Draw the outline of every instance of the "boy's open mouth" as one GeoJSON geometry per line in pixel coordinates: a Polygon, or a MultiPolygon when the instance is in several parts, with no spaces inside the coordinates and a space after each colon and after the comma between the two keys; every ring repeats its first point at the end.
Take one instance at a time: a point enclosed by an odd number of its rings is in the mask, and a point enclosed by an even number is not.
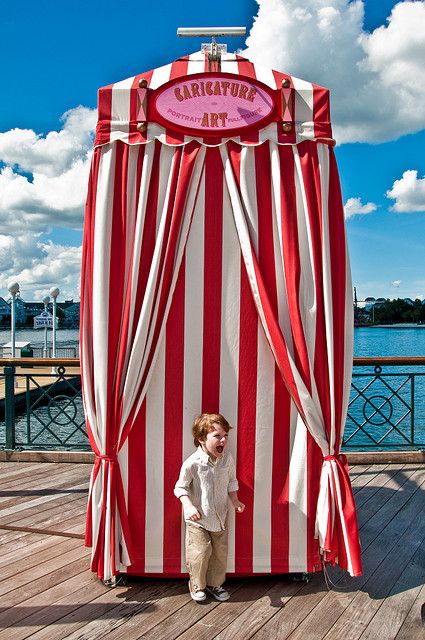
{"type": "Polygon", "coordinates": [[[223,452],[224,448],[224,447],[220,445],[219,444],[216,448],[217,453],[221,453],[220,454],[223,452]]]}

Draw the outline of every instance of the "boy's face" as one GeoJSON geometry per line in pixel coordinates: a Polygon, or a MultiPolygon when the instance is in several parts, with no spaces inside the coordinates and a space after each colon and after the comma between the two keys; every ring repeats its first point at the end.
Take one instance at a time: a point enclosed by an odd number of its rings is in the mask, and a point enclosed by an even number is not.
{"type": "Polygon", "coordinates": [[[223,454],[226,447],[228,443],[228,434],[219,424],[215,423],[213,425],[213,430],[209,431],[205,439],[199,439],[203,450],[212,458],[215,459],[220,458],[223,454]]]}

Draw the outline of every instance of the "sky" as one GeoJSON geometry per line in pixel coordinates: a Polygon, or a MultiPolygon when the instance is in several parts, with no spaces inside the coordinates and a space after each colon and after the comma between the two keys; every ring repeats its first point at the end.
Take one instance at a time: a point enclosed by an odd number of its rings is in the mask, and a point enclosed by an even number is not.
{"type": "Polygon", "coordinates": [[[254,61],[331,89],[331,112],[342,188],[353,281],[360,301],[369,296],[391,298],[425,298],[425,1],[355,0],[244,0],[201,2],[156,3],[73,0],[72,4],[41,0],[37,2],[2,3],[0,53],[2,62],[0,96],[0,295],[8,298],[7,283],[18,280],[24,301],[41,300],[53,285],[61,288],[59,299],[78,299],[84,207],[96,116],[97,88],[162,65],[198,49],[205,39],[176,37],[178,26],[246,26],[247,37],[218,39],[254,61]]]}

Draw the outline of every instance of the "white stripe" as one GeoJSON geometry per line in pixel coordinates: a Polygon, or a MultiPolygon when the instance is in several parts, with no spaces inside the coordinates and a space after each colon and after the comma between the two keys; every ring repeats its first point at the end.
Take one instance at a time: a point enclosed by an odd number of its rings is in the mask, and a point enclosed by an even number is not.
{"type": "Polygon", "coordinates": [[[130,113],[130,91],[134,81],[134,77],[131,77],[114,84],[112,88],[111,119],[111,128],[110,141],[123,139],[126,137],[124,133],[128,133],[129,129],[130,113]]]}
{"type": "Polygon", "coordinates": [[[189,59],[188,64],[187,75],[191,75],[201,73],[203,73],[205,69],[205,56],[200,51],[193,53],[188,56],[189,59]]]}
{"type": "Polygon", "coordinates": [[[241,147],[240,176],[240,188],[245,216],[245,220],[248,226],[249,234],[255,254],[258,255],[258,216],[257,203],[256,180],[255,148],[249,147],[241,147]]]}
{"type": "Polygon", "coordinates": [[[295,120],[297,124],[297,132],[296,143],[300,142],[304,139],[314,138],[313,107],[313,87],[311,83],[292,76],[293,85],[295,90],[295,120]]]}
{"type": "Polygon", "coordinates": [[[289,572],[307,571],[307,488],[308,484],[307,473],[307,430],[294,404],[291,402],[290,436],[289,490],[289,572]]]}
{"type": "MultiPolygon", "coordinates": [[[[239,355],[240,294],[240,278],[241,260],[240,247],[232,214],[231,204],[226,184],[223,175],[223,219],[222,242],[222,289],[221,312],[220,377],[220,411],[234,428],[230,433],[228,446],[236,465],[237,461],[238,395],[239,355]]],[[[235,514],[234,509],[230,507],[228,518],[228,554],[227,571],[231,573],[235,572],[235,514]]]]}
{"type": "MultiPolygon", "coordinates": [[[[289,466],[287,483],[288,487],[289,515],[289,571],[294,572],[307,571],[307,430],[292,399],[290,409],[289,432],[289,466]]],[[[270,143],[273,193],[273,232],[279,324],[288,350],[293,353],[292,331],[290,323],[285,275],[282,235],[282,216],[280,194],[280,167],[278,147],[275,143],[270,143]]]]}
{"type": "Polygon", "coordinates": [[[261,82],[275,90],[276,88],[276,81],[272,69],[256,63],[255,62],[254,67],[256,78],[261,82]]]}
{"type": "Polygon", "coordinates": [[[99,168],[96,201],[96,210],[94,226],[93,275],[92,299],[93,321],[93,369],[95,373],[94,384],[95,421],[91,424],[96,443],[101,453],[105,454],[106,438],[106,415],[108,380],[108,304],[105,305],[105,292],[109,292],[112,215],[115,166],[116,149],[115,145],[102,147],[99,168]]]}
{"type": "MultiPolygon", "coordinates": [[[[256,403],[255,467],[254,474],[253,541],[253,572],[271,572],[271,516],[273,461],[273,436],[275,388],[274,382],[275,374],[275,360],[267,341],[260,321],[258,321],[257,380],[256,403]]],[[[276,446],[280,446],[279,442],[276,446]]]]}
{"type": "MultiPolygon", "coordinates": [[[[194,419],[202,411],[202,382],[203,334],[204,263],[204,224],[205,180],[203,175],[201,182],[189,236],[186,249],[185,307],[184,316],[185,321],[184,330],[184,368],[183,391],[183,434],[182,453],[183,461],[195,451],[191,429],[194,419]]],[[[182,552],[181,571],[186,573],[184,545],[184,523],[182,518],[182,552]]]]}
{"type": "Polygon", "coordinates": [[[165,338],[161,345],[148,391],[146,395],[146,519],[145,542],[145,573],[161,573],[163,569],[164,502],[164,410],[165,388],[165,338]]]}
{"type": "Polygon", "coordinates": [[[331,272],[330,240],[329,239],[330,233],[328,204],[329,194],[329,158],[327,145],[317,144],[321,183],[322,227],[323,233],[322,240],[323,272],[324,308],[327,354],[329,374],[329,385],[331,420],[330,426],[329,449],[329,454],[333,454],[335,450],[335,439],[336,435],[335,430],[335,398],[334,369],[335,365],[334,358],[333,311],[332,277],[331,272]]]}
{"type": "Polygon", "coordinates": [[[224,72],[239,75],[239,71],[237,59],[236,59],[234,54],[227,53],[222,55],[221,62],[221,71],[224,72]]]}
{"type": "MultiPolygon", "coordinates": [[[[145,145],[144,152],[141,179],[139,190],[139,197],[138,206],[133,238],[129,239],[132,243],[131,249],[133,258],[131,277],[131,281],[129,287],[130,307],[129,312],[129,327],[126,356],[125,361],[125,370],[127,371],[128,362],[133,345],[133,340],[132,336],[135,320],[134,316],[136,297],[140,267],[142,240],[144,231],[147,201],[148,194],[155,148],[154,145],[145,145]]],[[[136,185],[137,165],[137,161],[133,161],[136,166],[132,165],[131,175],[136,185]]]]}
{"type": "MultiPolygon", "coordinates": [[[[108,579],[112,577],[112,556],[111,558],[112,551],[110,543],[111,529],[111,470],[110,468],[107,481],[106,496],[103,496],[106,506],[105,520],[104,539],[103,575],[104,579],[108,579]]],[[[108,464],[105,460],[101,462],[102,468],[102,472],[105,473],[105,469],[108,464]]]]}

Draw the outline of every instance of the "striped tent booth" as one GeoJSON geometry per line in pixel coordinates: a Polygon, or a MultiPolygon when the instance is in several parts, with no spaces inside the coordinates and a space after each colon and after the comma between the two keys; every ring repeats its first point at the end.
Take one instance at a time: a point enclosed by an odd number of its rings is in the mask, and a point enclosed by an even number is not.
{"type": "Polygon", "coordinates": [[[99,114],[87,200],[83,254],[81,342],[83,392],[89,438],[96,457],[91,479],[85,543],[92,547],[92,569],[104,580],[121,573],[176,577],[185,574],[182,513],[173,490],[183,460],[194,451],[190,425],[199,412],[223,413],[232,426],[229,447],[236,461],[241,500],[247,505],[243,516],[229,516],[229,575],[246,575],[318,571],[325,563],[338,564],[354,576],[362,573],[356,512],[345,458],[340,451],[349,395],[352,364],[353,317],[350,276],[341,196],[330,122],[328,90],[257,64],[235,54],[223,54],[220,68],[210,67],[206,55],[199,52],[99,90],[99,114]]]}

